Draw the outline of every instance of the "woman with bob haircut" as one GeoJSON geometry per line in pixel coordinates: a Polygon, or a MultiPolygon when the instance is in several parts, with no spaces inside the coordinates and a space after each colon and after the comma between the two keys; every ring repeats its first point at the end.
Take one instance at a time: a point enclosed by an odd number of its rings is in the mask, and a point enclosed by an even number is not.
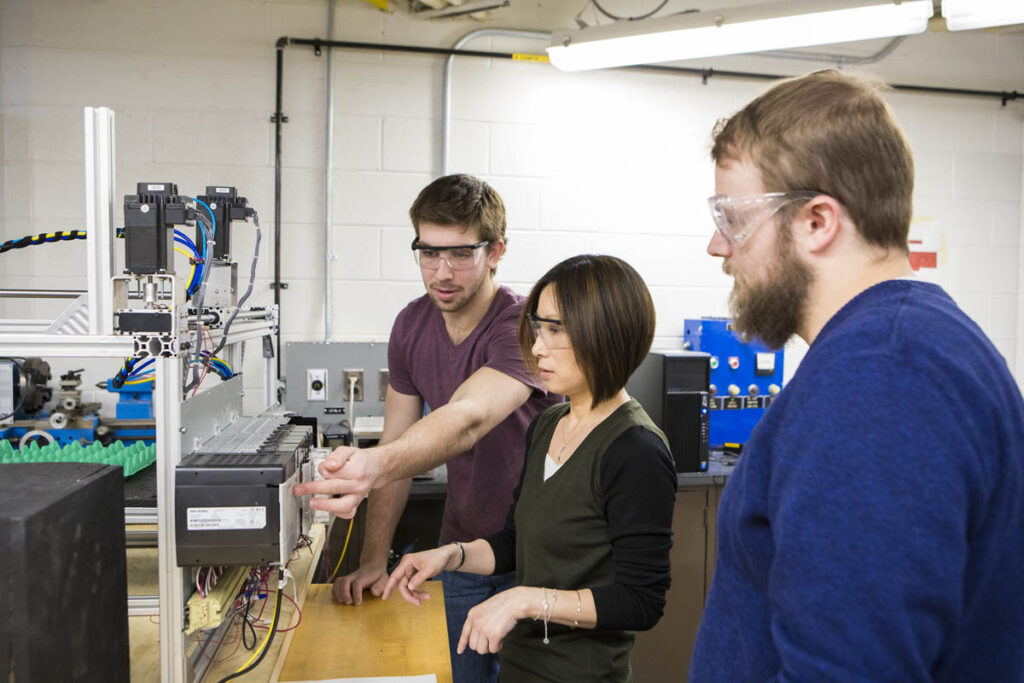
{"type": "Polygon", "coordinates": [[[629,652],[635,639],[631,631],[651,629],[661,617],[670,580],[671,525],[677,478],[665,437],[625,389],[626,381],[645,358],[655,334],[655,313],[649,291],[638,273],[627,263],[613,256],[577,255],[556,265],[534,285],[520,317],[519,342],[528,365],[539,374],[549,392],[566,395],[570,401],[553,406],[536,418],[527,432],[525,464],[504,529],[491,536],[404,556],[391,575],[383,595],[386,599],[396,588],[407,601],[418,604],[429,595],[417,588],[444,569],[486,575],[515,569],[517,586],[494,596],[470,610],[457,649],[461,654],[467,647],[480,653],[500,652],[500,682],[630,682],[629,652]]]}

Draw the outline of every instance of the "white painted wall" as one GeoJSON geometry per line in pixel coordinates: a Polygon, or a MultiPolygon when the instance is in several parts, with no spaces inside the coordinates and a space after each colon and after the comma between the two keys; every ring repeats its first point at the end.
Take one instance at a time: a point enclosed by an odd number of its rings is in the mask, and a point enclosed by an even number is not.
{"type": "MultiPolygon", "coordinates": [[[[326,35],[323,0],[183,0],[172,5],[145,0],[5,0],[0,6],[0,120],[3,148],[0,238],[84,225],[82,106],[105,105],[117,111],[117,195],[133,193],[136,181],[175,181],[183,193],[201,193],[207,184],[235,185],[261,213],[265,243],[253,302],[271,302],[273,202],[274,41],[281,35],[309,38],[326,35]]],[[[510,245],[498,279],[523,292],[552,264],[571,254],[590,251],[622,255],[641,271],[653,291],[659,318],[657,347],[679,348],[684,317],[725,314],[729,281],[704,249],[712,228],[703,199],[714,189],[708,151],[710,127],[767,87],[765,83],[714,78],[705,86],[695,77],[627,71],[563,74],[543,64],[459,58],[454,67],[452,170],[482,175],[498,189],[508,204],[510,245]]],[[[439,172],[441,57],[340,49],[334,55],[335,127],[333,339],[383,340],[397,311],[423,289],[407,246],[412,236],[406,212],[416,193],[439,172]]],[[[991,336],[1021,380],[1024,376],[1022,185],[1024,102],[896,93],[889,97],[908,134],[917,160],[916,214],[912,236],[940,253],[940,268],[921,275],[942,284],[991,336]]],[[[283,193],[283,340],[322,340],[324,61],[306,48],[285,50],[283,193]]],[[[971,33],[912,36],[873,71],[895,82],[1024,91],[1024,33],[971,33]]],[[[378,11],[359,0],[340,0],[335,28],[336,39],[446,46],[484,24],[468,21],[426,23],[378,11]]],[[[0,256],[0,287],[84,288],[84,243],[37,247],[0,256]]],[[[565,2],[542,0],[496,16],[495,27],[546,27],[565,2]]],[[[715,68],[798,74],[820,65],[752,57],[708,61],[715,68]]],[[[61,304],[0,300],[0,317],[41,317],[56,314],[61,304]]],[[[468,48],[540,52],[544,44],[482,38],[468,48]]],[[[233,252],[247,272],[253,228],[236,224],[233,252]]],[[[845,50],[867,55],[881,44],[874,42],[845,50]]],[[[255,348],[248,353],[247,369],[255,371],[255,348]]]]}

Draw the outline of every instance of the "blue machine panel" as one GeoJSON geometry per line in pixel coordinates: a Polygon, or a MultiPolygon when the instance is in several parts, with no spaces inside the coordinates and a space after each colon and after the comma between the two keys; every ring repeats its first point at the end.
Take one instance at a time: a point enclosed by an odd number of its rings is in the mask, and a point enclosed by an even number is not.
{"type": "Polygon", "coordinates": [[[711,354],[710,390],[713,398],[710,402],[709,427],[709,443],[712,448],[717,448],[741,445],[747,442],[753,429],[782,386],[784,351],[773,352],[757,342],[744,343],[731,329],[731,320],[724,318],[705,317],[700,319],[685,319],[684,348],[711,354]]]}

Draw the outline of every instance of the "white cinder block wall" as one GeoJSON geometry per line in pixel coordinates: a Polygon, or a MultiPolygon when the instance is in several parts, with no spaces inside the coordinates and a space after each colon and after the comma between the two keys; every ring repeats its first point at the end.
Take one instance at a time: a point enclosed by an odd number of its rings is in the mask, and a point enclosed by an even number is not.
{"type": "MultiPolygon", "coordinates": [[[[133,193],[137,181],[173,181],[184,194],[200,194],[208,183],[235,185],[262,214],[263,244],[253,303],[270,303],[273,270],[274,44],[279,36],[325,37],[325,0],[184,0],[171,6],[151,0],[96,0],[89,3],[13,0],[0,5],[2,239],[84,225],[82,106],[103,104],[117,111],[117,196],[133,193]]],[[[757,82],[628,71],[563,74],[544,64],[459,58],[454,65],[450,170],[482,175],[498,189],[509,207],[509,249],[498,279],[524,293],[547,268],[568,255],[589,251],[622,255],[642,272],[653,292],[659,317],[657,347],[679,348],[684,317],[725,314],[730,281],[704,250],[712,228],[703,199],[714,191],[708,152],[710,127],[767,87],[757,82]]],[[[412,235],[406,211],[419,190],[440,172],[440,98],[442,57],[338,49],[334,55],[333,340],[385,340],[396,312],[423,289],[408,248],[412,235]]],[[[1024,383],[1024,246],[1021,215],[1024,102],[894,92],[889,98],[910,138],[918,168],[912,237],[939,254],[939,268],[920,275],[943,285],[991,337],[1024,383]]],[[[285,49],[282,221],[282,340],[321,341],[324,337],[324,60],[303,47],[285,49]]],[[[894,82],[1003,90],[1024,89],[1024,33],[967,33],[912,36],[872,71],[894,82]]],[[[497,13],[490,25],[465,20],[429,23],[378,11],[360,0],[338,0],[335,39],[448,47],[470,30],[487,27],[528,28],[544,24],[565,3],[549,0],[497,13]]],[[[85,252],[82,242],[36,247],[0,256],[0,287],[84,288],[85,252]]],[[[739,56],[699,64],[716,68],[794,74],[828,65],[739,56]]],[[[0,318],[53,317],[62,305],[0,299],[0,318]]],[[[470,49],[542,52],[542,42],[481,38],[470,49]]],[[[233,254],[247,273],[253,228],[235,224],[233,254]]],[[[249,350],[247,385],[258,388],[258,351],[249,350]]],[[[885,42],[845,48],[851,53],[870,54],[885,42]]],[[[789,371],[803,352],[797,344],[790,357],[789,371]]]]}

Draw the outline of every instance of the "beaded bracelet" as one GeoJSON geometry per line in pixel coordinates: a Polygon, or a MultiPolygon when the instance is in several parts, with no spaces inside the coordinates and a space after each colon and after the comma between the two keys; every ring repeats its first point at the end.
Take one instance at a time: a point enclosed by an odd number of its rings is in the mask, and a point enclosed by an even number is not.
{"type": "Polygon", "coordinates": [[[579,625],[579,618],[581,615],[581,597],[580,592],[577,588],[576,592],[577,596],[576,619],[575,617],[570,629],[575,630],[579,625]]]}

